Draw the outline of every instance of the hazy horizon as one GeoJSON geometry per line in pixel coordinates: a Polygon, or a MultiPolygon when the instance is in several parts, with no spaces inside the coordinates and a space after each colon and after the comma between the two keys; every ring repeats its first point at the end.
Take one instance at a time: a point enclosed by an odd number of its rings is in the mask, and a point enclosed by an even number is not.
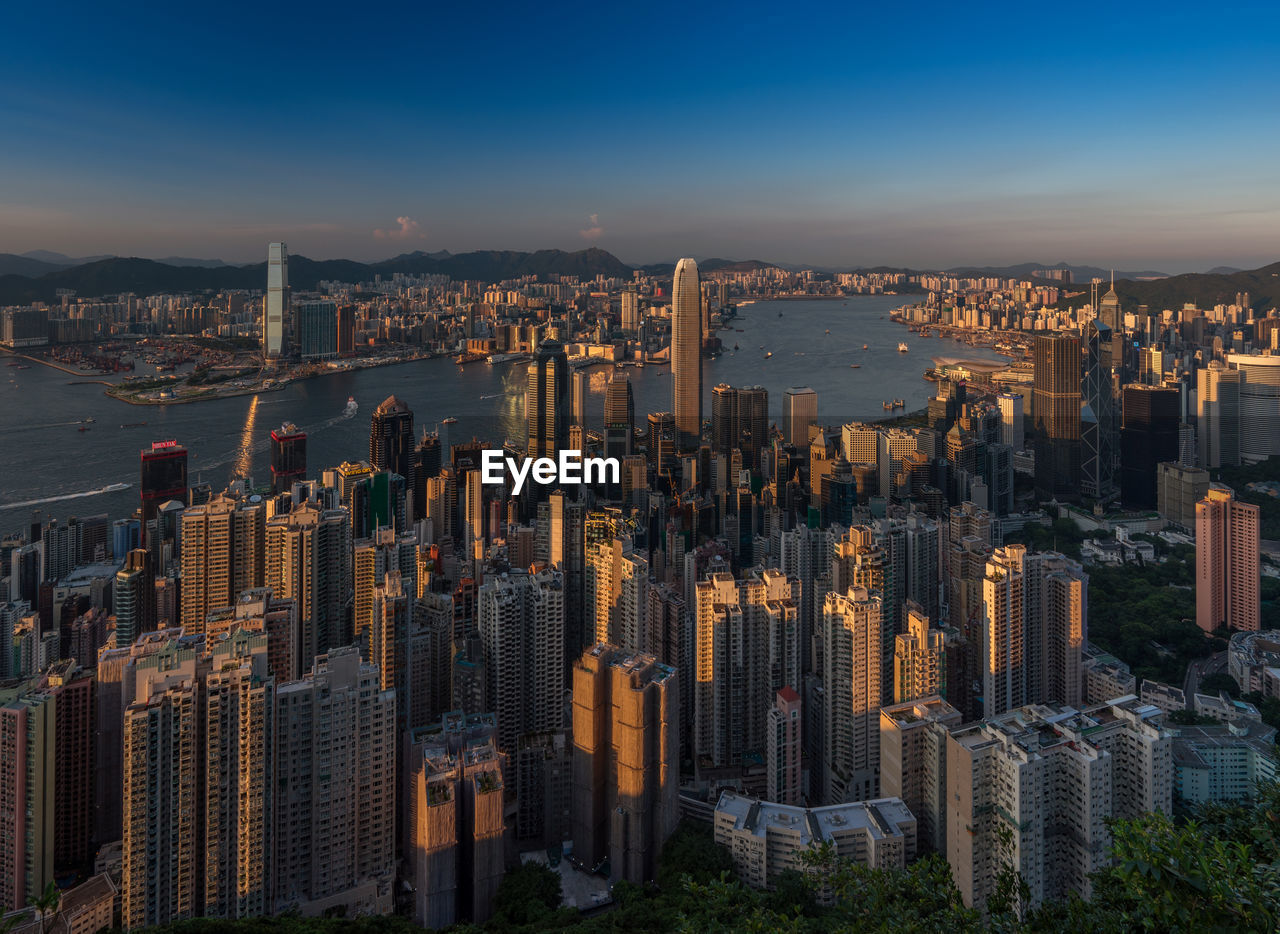
{"type": "MultiPolygon", "coordinates": [[[[1080,261],[1075,259],[1007,258],[978,262],[957,262],[945,264],[869,263],[862,262],[812,263],[763,255],[729,255],[723,252],[692,253],[699,263],[713,258],[736,262],[757,261],[778,263],[785,266],[847,270],[884,266],[908,268],[924,272],[937,272],[958,268],[1008,267],[1031,263],[1041,264],[1042,268],[1052,268],[1062,263],[1072,267],[1090,266],[1104,269],[1109,267],[1103,262],[1080,261]]],[[[114,253],[109,250],[87,251],[81,255],[68,254],[64,251],[40,247],[23,250],[0,250],[0,252],[26,257],[30,254],[59,254],[78,262],[100,258],[136,258],[156,261],[177,258],[207,262],[217,260],[233,266],[255,265],[266,262],[267,242],[261,245],[261,257],[232,259],[225,256],[203,256],[181,252],[157,253],[145,256],[131,253],[114,253]]],[[[473,251],[502,250],[529,252],[558,247],[534,247],[527,249],[511,247],[475,247],[470,250],[457,250],[446,247],[416,247],[363,258],[343,255],[323,256],[310,254],[286,240],[290,256],[301,256],[314,261],[351,260],[371,264],[393,260],[399,256],[415,252],[434,253],[445,251],[455,255],[473,251]]],[[[1274,258],[1251,265],[1227,261],[1214,262],[1200,267],[1172,268],[1168,265],[1146,264],[1123,271],[1157,271],[1173,275],[1188,273],[1204,273],[1216,267],[1231,267],[1247,271],[1278,262],[1280,258],[1274,258]]],[[[592,245],[607,251],[626,264],[635,267],[675,263],[679,257],[669,256],[640,260],[618,255],[601,243],[592,245]]],[[[559,248],[571,252],[590,248],[582,245],[572,245],[559,248]]]]}

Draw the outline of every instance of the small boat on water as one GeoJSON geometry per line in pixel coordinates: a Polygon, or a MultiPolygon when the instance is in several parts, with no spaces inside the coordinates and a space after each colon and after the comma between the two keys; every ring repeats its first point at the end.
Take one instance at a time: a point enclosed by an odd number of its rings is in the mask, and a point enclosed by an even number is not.
{"type": "Polygon", "coordinates": [[[909,352],[909,348],[907,342],[900,342],[898,345],[898,351],[901,353],[905,353],[909,352]]]}
{"type": "Polygon", "coordinates": [[[765,355],[765,359],[767,359],[773,356],[773,352],[772,351],[768,351],[765,355]]]}
{"type": "Polygon", "coordinates": [[[82,424],[78,428],[78,432],[86,432],[90,430],[89,426],[82,424]]]}
{"type": "Polygon", "coordinates": [[[850,364],[850,368],[854,368],[855,369],[860,368],[860,364],[853,363],[855,364],[850,364]]]}
{"type": "Polygon", "coordinates": [[[442,424],[449,425],[456,424],[458,420],[454,417],[450,416],[442,420],[442,424]]]}
{"type": "Polygon", "coordinates": [[[348,400],[343,414],[350,418],[358,413],[358,404],[352,395],[348,400]]]}
{"type": "Polygon", "coordinates": [[[868,350],[868,345],[864,343],[862,346],[862,348],[864,351],[868,350]]]}

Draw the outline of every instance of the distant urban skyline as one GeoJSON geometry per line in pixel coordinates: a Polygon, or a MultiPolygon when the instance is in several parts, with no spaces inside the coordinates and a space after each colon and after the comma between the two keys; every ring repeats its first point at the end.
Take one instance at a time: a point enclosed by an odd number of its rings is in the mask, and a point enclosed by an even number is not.
{"type": "Polygon", "coordinates": [[[0,122],[13,144],[0,157],[0,250],[257,260],[263,242],[285,240],[301,256],[371,260],[413,249],[574,249],[596,244],[633,263],[715,255],[830,266],[891,264],[930,268],[1065,258],[1175,273],[1228,265],[1252,268],[1277,259],[1269,242],[1280,218],[1270,92],[1280,81],[1268,41],[1280,13],[1262,5],[1245,16],[1205,18],[1195,8],[1074,6],[1069,17],[998,4],[977,10],[915,9],[909,24],[885,9],[718,7],[570,10],[553,17],[522,8],[389,11],[334,27],[313,9],[284,9],[248,29],[237,15],[196,22],[180,7],[142,13],[83,9],[64,17],[37,6],[8,11],[7,33],[22,37],[0,67],[0,122]],[[676,22],[685,46],[669,55],[676,22]]]}

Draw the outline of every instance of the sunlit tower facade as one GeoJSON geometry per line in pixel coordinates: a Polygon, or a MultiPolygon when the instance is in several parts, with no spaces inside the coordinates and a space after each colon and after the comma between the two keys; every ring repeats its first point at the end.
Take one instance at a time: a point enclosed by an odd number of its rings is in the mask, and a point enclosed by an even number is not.
{"type": "Polygon", "coordinates": [[[673,404],[679,447],[682,451],[697,449],[700,440],[702,409],[701,348],[701,295],[698,266],[692,258],[681,258],[676,265],[673,284],[671,326],[671,368],[673,384],[673,404]]]}
{"type": "Polygon", "coordinates": [[[264,300],[263,325],[263,355],[268,359],[278,358],[287,351],[285,335],[289,302],[289,293],[286,244],[282,242],[269,243],[267,271],[267,291],[264,300]]]}

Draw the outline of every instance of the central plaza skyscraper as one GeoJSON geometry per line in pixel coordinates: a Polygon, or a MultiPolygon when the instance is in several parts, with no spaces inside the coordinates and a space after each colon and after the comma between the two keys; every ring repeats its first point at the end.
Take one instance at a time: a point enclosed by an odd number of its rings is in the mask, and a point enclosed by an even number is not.
{"type": "Polygon", "coordinates": [[[700,292],[699,270],[694,259],[682,257],[676,265],[673,284],[671,324],[671,368],[673,384],[673,406],[680,451],[697,449],[700,440],[702,410],[700,292]]]}

